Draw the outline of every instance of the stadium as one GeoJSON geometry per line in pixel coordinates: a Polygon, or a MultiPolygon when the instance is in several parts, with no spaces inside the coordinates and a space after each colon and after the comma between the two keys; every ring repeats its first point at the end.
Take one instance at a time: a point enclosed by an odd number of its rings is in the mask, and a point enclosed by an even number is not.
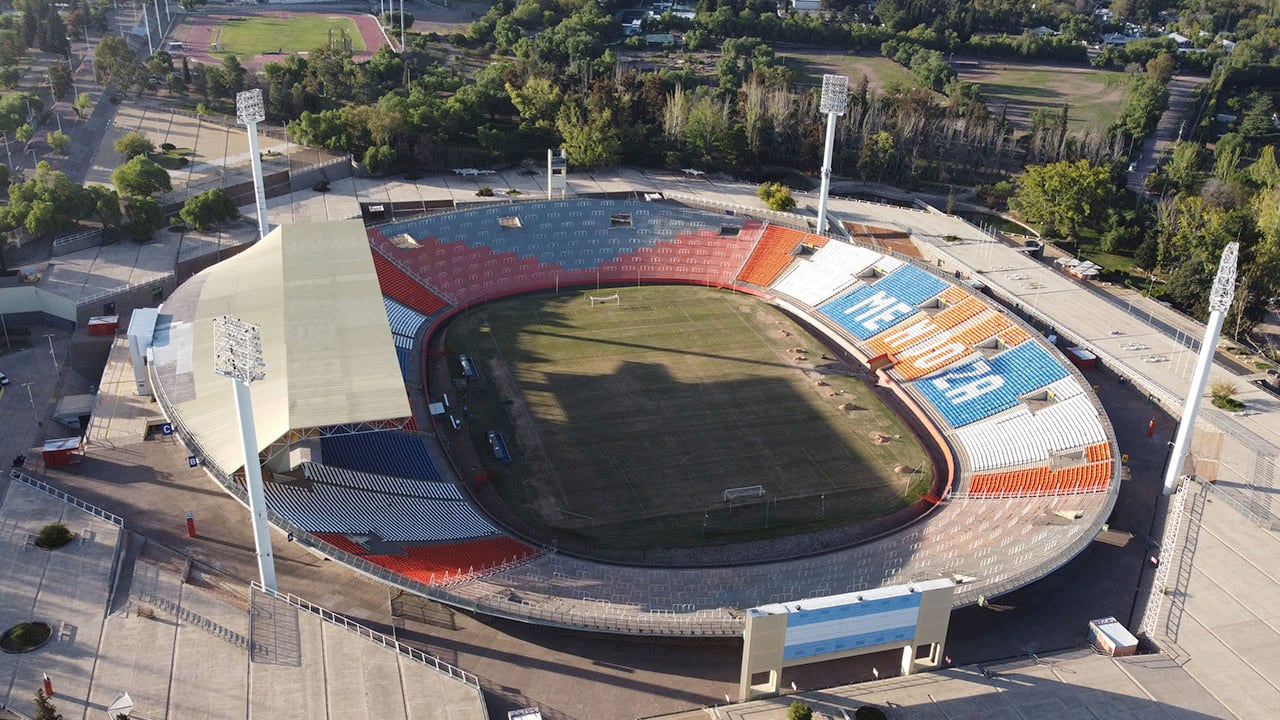
{"type": "MultiPolygon", "coordinates": [[[[952,608],[979,603],[1037,580],[1070,560],[1093,539],[1114,506],[1121,471],[1114,433],[1087,381],[1040,333],[972,288],[914,259],[857,241],[816,235],[791,225],[804,219],[737,208],[705,209],[659,196],[489,204],[367,226],[358,221],[284,225],[247,250],[195,276],[170,296],[146,332],[147,380],[165,415],[197,461],[233,495],[247,503],[231,394],[212,368],[212,318],[228,314],[261,326],[267,375],[254,386],[254,416],[272,523],[293,540],[394,586],[464,609],[515,620],[597,632],[690,637],[743,635],[747,611],[760,605],[945,579],[953,583],[952,608]],[[834,363],[874,395],[884,401],[928,455],[898,506],[869,519],[741,537],[728,533],[698,547],[602,548],[583,533],[585,511],[564,512],[560,524],[538,523],[495,500],[504,470],[485,431],[500,426],[516,465],[547,435],[503,418],[471,422],[486,409],[469,405],[476,378],[497,367],[479,353],[466,368],[449,332],[474,309],[497,313],[505,298],[565,296],[616,323],[637,322],[632,291],[670,286],[733,297],[795,322],[808,336],[786,336],[785,372],[819,383],[823,364],[834,363]]],[[[715,503],[741,502],[736,521],[755,523],[756,513],[786,509],[777,485],[746,478],[732,487],[716,475],[693,506],[694,524],[715,503]]],[[[631,434],[640,453],[649,439],[631,434]]]]}

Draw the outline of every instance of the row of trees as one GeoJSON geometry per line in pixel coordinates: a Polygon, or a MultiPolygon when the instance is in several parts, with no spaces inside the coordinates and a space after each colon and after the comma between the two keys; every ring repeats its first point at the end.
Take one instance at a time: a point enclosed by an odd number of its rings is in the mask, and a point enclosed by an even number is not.
{"type": "MultiPolygon", "coordinates": [[[[168,172],[149,157],[157,148],[142,132],[129,132],[116,141],[115,149],[126,160],[112,174],[111,179],[115,189],[97,185],[78,186],[46,162],[39,163],[32,177],[8,182],[8,204],[0,208],[0,233],[20,228],[36,236],[57,234],[86,219],[98,222],[109,235],[121,234],[139,240],[150,238],[164,223],[164,211],[154,196],[172,190],[168,172]]],[[[179,214],[182,220],[201,230],[239,216],[236,206],[221,189],[215,189],[188,199],[179,214]]]]}
{"type": "Polygon", "coordinates": [[[1133,256],[1135,264],[1163,280],[1155,289],[1162,297],[1203,320],[1207,315],[1207,296],[1219,256],[1229,241],[1241,243],[1239,291],[1228,330],[1237,335],[1248,332],[1264,313],[1267,299],[1280,293],[1280,169],[1273,144],[1257,149],[1255,159],[1243,160],[1254,151],[1242,136],[1232,133],[1221,139],[1211,154],[1196,142],[1179,143],[1154,182],[1165,193],[1158,202],[1134,207],[1123,191],[1125,175],[1118,164],[1093,164],[1084,160],[1029,166],[1018,179],[1008,204],[1020,217],[1041,227],[1047,239],[1093,240],[1101,252],[1133,256]]]}

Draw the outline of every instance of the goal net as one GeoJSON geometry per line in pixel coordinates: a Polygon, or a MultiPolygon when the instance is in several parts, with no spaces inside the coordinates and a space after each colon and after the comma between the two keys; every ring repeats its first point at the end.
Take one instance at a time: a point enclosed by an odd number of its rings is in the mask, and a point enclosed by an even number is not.
{"type": "Polygon", "coordinates": [[[615,294],[600,297],[588,295],[591,307],[604,303],[611,303],[616,305],[620,305],[620,296],[616,292],[615,294]]]}

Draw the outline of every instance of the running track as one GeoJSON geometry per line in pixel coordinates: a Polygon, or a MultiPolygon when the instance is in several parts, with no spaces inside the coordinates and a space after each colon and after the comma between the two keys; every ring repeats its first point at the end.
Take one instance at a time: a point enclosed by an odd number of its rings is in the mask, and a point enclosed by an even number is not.
{"type": "MultiPolygon", "coordinates": [[[[183,42],[185,55],[194,61],[208,64],[221,65],[222,57],[211,54],[210,45],[215,28],[235,17],[241,17],[248,13],[237,14],[193,15],[174,30],[170,39],[183,42]]],[[[388,44],[377,19],[368,14],[333,12],[323,12],[325,16],[347,18],[353,21],[365,44],[366,51],[352,53],[355,61],[365,61],[382,46],[388,44]]],[[[248,69],[259,70],[267,63],[281,60],[284,56],[267,56],[259,55],[251,58],[239,57],[240,62],[248,69]]],[[[252,14],[286,18],[302,12],[272,11],[252,14]]]]}

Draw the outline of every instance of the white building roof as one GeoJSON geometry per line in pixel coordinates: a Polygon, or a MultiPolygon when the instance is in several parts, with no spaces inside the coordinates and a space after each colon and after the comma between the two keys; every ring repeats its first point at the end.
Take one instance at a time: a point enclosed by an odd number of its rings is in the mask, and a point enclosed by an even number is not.
{"type": "Polygon", "coordinates": [[[251,385],[255,425],[260,449],[296,429],[408,417],[411,413],[366,235],[359,220],[282,225],[249,249],[204,271],[179,286],[162,308],[153,343],[154,373],[171,419],[178,419],[194,437],[207,461],[230,473],[243,466],[230,379],[214,374],[214,316],[230,315],[260,327],[266,378],[251,385]]]}

